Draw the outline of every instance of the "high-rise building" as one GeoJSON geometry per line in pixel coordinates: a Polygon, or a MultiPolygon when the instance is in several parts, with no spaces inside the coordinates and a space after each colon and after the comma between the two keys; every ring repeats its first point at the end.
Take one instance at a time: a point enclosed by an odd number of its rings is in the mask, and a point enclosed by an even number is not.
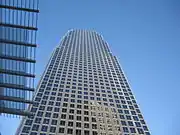
{"type": "Polygon", "coordinates": [[[37,23],[38,11],[39,13],[38,6],[38,0],[0,0],[0,114],[9,114],[27,116],[31,115],[31,112],[26,111],[28,104],[32,104],[32,97],[34,89],[34,80],[35,74],[34,76],[35,61],[36,63],[35,57],[36,39],[37,23]]]}
{"type": "Polygon", "coordinates": [[[135,135],[139,134],[146,135],[150,135],[150,133],[130,88],[126,78],[116,57],[112,53],[109,48],[108,45],[100,35],[94,31],[84,30],[70,30],[63,38],[59,45],[54,51],[42,76],[36,91],[34,98],[35,103],[30,107],[31,113],[34,113],[34,116],[26,117],[22,120],[21,124],[17,131],[17,135],[68,135],[70,134],[75,135],[135,135]]]}

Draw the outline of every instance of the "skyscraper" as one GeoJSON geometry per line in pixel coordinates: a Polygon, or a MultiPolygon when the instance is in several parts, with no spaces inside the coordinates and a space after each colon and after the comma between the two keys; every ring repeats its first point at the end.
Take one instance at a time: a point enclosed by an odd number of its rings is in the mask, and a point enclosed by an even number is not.
{"type": "Polygon", "coordinates": [[[39,13],[38,6],[38,0],[1,0],[0,3],[0,62],[0,113],[17,115],[28,116],[32,114],[26,110],[29,104],[32,104],[32,97],[34,89],[34,80],[35,74],[34,76],[35,61],[36,63],[35,57],[36,41],[37,23],[38,11],[39,13]]]}
{"type": "Polygon", "coordinates": [[[108,45],[100,35],[94,31],[86,30],[70,30],[63,38],[59,45],[54,51],[42,76],[36,91],[34,98],[35,103],[30,107],[30,111],[35,115],[30,117],[25,117],[22,121],[20,126],[17,131],[17,135],[64,135],[68,134],[79,135],[133,135],[137,134],[150,135],[148,129],[130,88],[126,78],[116,57],[112,53],[109,48],[108,45]]]}

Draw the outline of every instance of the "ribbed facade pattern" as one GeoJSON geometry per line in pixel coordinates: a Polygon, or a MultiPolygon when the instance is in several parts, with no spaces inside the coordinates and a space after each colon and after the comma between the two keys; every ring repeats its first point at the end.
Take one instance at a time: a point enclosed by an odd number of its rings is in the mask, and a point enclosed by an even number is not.
{"type": "Polygon", "coordinates": [[[0,0],[0,113],[27,116],[32,115],[26,111],[28,104],[32,104],[32,96],[34,89],[34,80],[35,74],[34,76],[35,64],[36,60],[35,59],[36,39],[37,25],[38,11],[39,13],[38,6],[38,0],[0,0]]]}
{"type": "Polygon", "coordinates": [[[34,98],[35,103],[30,107],[30,111],[35,115],[28,118],[24,118],[17,132],[17,135],[67,135],[71,134],[76,135],[135,135],[139,134],[146,135],[150,135],[150,134],[138,106],[132,93],[126,78],[115,56],[111,52],[107,44],[99,34],[94,31],[84,30],[70,30],[63,38],[58,47],[54,51],[44,72],[37,88],[37,91],[34,98]]]}

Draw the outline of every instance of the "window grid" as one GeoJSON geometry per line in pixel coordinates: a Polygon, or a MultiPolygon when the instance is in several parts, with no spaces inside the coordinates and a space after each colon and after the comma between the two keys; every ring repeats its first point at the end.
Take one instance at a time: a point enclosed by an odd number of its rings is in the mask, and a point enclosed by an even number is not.
{"type": "MultiPolygon", "coordinates": [[[[133,95],[126,78],[115,56],[113,56],[107,44],[97,32],[85,30],[70,30],[65,36],[58,47],[54,51],[46,69],[43,75],[35,96],[35,101],[39,101],[39,104],[31,106],[31,111],[35,112],[35,117],[31,118],[25,118],[24,122],[27,123],[31,120],[33,126],[29,125],[30,129],[25,129],[25,131],[30,133],[34,132],[33,125],[40,125],[34,129],[43,132],[64,134],[71,134],[78,135],[85,134],[89,135],[104,134],[112,135],[127,134],[150,134],[148,129],[133,95]]],[[[24,128],[29,124],[21,126],[19,133],[24,133],[24,128]]]]}

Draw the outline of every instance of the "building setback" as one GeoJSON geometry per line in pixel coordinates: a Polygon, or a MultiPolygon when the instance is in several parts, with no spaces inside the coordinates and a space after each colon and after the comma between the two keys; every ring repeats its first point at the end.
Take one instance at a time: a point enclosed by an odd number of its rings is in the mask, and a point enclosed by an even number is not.
{"type": "Polygon", "coordinates": [[[134,97],[132,93],[126,78],[115,56],[113,55],[104,39],[99,34],[94,31],[86,30],[70,30],[62,39],[59,46],[57,46],[52,55],[42,76],[36,91],[34,98],[35,103],[28,109],[35,115],[30,117],[25,117],[22,121],[17,131],[17,135],[70,135],[68,134],[77,135],[135,135],[139,134],[146,135],[150,135],[149,131],[134,97]]]}

